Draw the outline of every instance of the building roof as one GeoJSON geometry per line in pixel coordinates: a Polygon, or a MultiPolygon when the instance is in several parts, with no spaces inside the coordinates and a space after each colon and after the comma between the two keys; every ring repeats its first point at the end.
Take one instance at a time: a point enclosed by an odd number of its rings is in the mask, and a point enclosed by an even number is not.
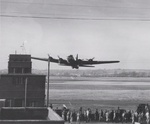
{"type": "Polygon", "coordinates": [[[40,76],[44,76],[45,77],[47,75],[37,74],[25,73],[9,73],[7,74],[1,74],[0,76],[27,76],[31,77],[35,76],[33,77],[38,76],[36,77],[40,76]]]}

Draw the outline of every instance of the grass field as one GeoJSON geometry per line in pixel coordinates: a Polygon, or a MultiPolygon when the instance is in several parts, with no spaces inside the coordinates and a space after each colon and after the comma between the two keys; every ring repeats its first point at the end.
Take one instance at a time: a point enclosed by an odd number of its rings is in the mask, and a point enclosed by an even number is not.
{"type": "Polygon", "coordinates": [[[54,104],[54,106],[61,107],[62,107],[62,104],[66,104],[69,108],[74,109],[79,109],[81,106],[86,109],[89,107],[94,110],[95,108],[102,109],[116,109],[118,106],[125,109],[130,109],[135,110],[138,104],[141,103],[149,103],[150,105],[150,78],[83,78],[78,77],[74,78],[51,78],[50,89],[50,102],[54,104]]]}

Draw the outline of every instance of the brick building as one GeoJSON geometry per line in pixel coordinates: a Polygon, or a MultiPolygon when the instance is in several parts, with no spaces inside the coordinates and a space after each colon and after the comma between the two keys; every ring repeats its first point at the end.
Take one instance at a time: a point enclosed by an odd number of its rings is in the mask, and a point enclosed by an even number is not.
{"type": "Polygon", "coordinates": [[[32,67],[31,56],[29,55],[24,55],[12,54],[9,56],[8,69],[8,74],[4,74],[0,75],[0,99],[4,99],[5,101],[5,107],[25,107],[23,106],[30,107],[43,107],[45,103],[45,75],[42,75],[32,74],[32,67]]]}

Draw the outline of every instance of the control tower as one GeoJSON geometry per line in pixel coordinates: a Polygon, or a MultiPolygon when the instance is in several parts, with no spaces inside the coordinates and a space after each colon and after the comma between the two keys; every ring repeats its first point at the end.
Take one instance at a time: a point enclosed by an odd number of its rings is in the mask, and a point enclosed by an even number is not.
{"type": "Polygon", "coordinates": [[[8,68],[8,72],[9,73],[0,75],[0,123],[7,124],[11,124],[13,123],[18,124],[22,123],[27,124],[64,124],[64,120],[49,107],[45,107],[45,87],[46,75],[44,75],[32,74],[32,68],[31,55],[25,54],[11,54],[9,55],[8,68]]]}
{"type": "Polygon", "coordinates": [[[8,107],[44,107],[45,103],[45,81],[46,75],[44,75],[32,74],[32,68],[31,55],[23,54],[11,54],[9,55],[8,68],[8,74],[5,74],[1,75],[0,82],[0,99],[5,99],[5,106],[8,107]]]}

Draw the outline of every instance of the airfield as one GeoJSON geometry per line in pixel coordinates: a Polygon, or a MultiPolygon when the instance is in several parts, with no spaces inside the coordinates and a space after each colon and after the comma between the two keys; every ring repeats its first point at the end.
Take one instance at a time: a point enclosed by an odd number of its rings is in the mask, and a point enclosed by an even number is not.
{"type": "Polygon", "coordinates": [[[101,109],[105,109],[109,110],[113,109],[117,109],[118,106],[123,109],[130,110],[136,110],[137,106],[141,103],[146,103],[150,104],[150,78],[131,78],[123,77],[125,78],[117,77],[95,77],[97,78],[91,77],[50,77],[50,103],[52,103],[54,107],[59,107],[57,108],[61,109],[63,104],[65,104],[68,108],[74,110],[78,110],[82,106],[83,110],[89,108],[94,112],[96,108],[101,109]]]}
{"type": "MultiPolygon", "coordinates": [[[[110,123],[108,123],[104,122],[106,123],[102,122],[88,122],[88,124],[100,124],[98,123],[103,124],[115,124],[113,123],[108,122],[110,123]]],[[[70,122],[65,122],[65,124],[86,124],[86,122],[79,122],[81,123],[77,122],[68,123],[70,122]]],[[[124,124],[122,123],[116,123],[119,124],[124,124]]],[[[130,124],[129,122],[128,124],[130,124]]]]}

